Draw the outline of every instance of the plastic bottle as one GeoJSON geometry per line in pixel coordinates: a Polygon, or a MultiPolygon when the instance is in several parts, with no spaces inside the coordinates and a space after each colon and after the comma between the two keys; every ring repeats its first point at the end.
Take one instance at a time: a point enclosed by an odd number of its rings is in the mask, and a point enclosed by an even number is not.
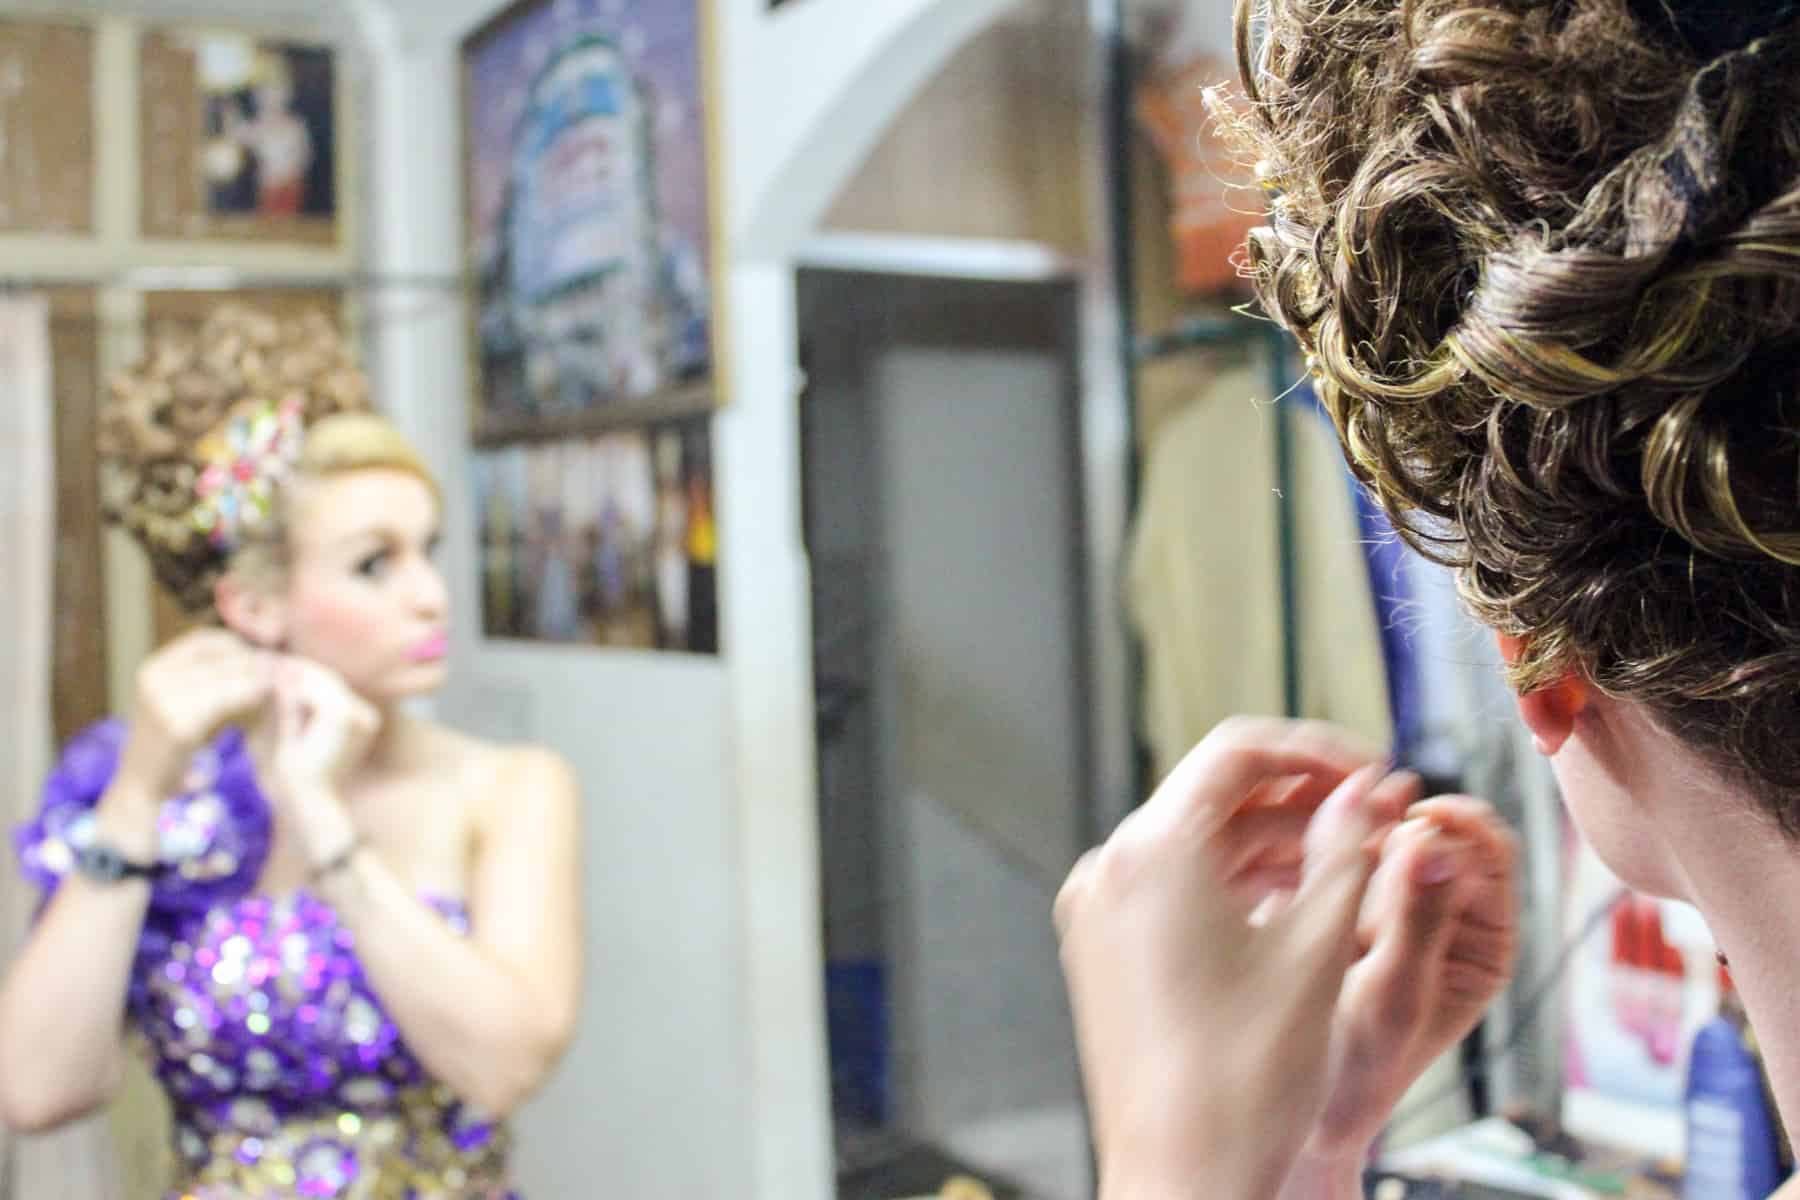
{"type": "Polygon", "coordinates": [[[1685,1104],[1687,1149],[1682,1196],[1686,1200],[1765,1200],[1780,1183],[1775,1127],[1755,1057],[1746,1039],[1744,1014],[1726,973],[1721,969],[1720,1013],[1697,1031],[1690,1058],[1685,1104]]]}

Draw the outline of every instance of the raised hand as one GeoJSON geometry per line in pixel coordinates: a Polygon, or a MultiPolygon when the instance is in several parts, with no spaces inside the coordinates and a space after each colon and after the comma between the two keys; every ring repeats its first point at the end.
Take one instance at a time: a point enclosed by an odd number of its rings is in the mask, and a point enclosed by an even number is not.
{"type": "Polygon", "coordinates": [[[1361,1159],[1409,1086],[1436,1058],[1468,1034],[1512,973],[1518,946],[1515,836],[1486,803],[1467,797],[1439,797],[1410,806],[1407,820],[1388,836],[1358,924],[1360,958],[1347,973],[1334,1016],[1331,1093],[1307,1146],[1310,1155],[1361,1159]]]}
{"type": "Polygon", "coordinates": [[[1374,756],[1328,725],[1239,718],[1217,728],[1106,844],[1079,862],[1057,900],[1056,915],[1101,1168],[1103,1198],[1204,1196],[1256,1200],[1277,1195],[1326,1106],[1332,1074],[1334,1020],[1347,971],[1358,956],[1357,921],[1391,813],[1374,799],[1387,774],[1374,756]],[[1252,920],[1268,878],[1296,865],[1280,848],[1306,838],[1302,873],[1294,899],[1260,923],[1252,920]]]}
{"type": "Polygon", "coordinates": [[[271,697],[275,658],[228,631],[207,629],[185,634],[149,657],[138,672],[130,727],[121,759],[119,778],[151,797],[160,798],[177,789],[192,756],[230,722],[262,708],[271,697]]]}
{"type": "Polygon", "coordinates": [[[290,798],[302,798],[322,793],[336,799],[348,775],[362,759],[381,727],[381,713],[355,693],[334,671],[304,659],[289,657],[280,662],[275,676],[274,695],[276,715],[277,746],[273,766],[278,786],[290,798]]]}

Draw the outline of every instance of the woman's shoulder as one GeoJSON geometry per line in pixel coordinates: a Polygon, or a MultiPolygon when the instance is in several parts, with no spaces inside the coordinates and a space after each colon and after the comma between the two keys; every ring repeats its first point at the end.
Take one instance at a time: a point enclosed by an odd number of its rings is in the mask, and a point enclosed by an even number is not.
{"type": "Polygon", "coordinates": [[[520,801],[526,796],[548,792],[554,795],[574,791],[575,774],[567,759],[553,748],[537,743],[499,741],[477,736],[430,722],[420,722],[420,748],[441,769],[448,770],[478,797],[499,799],[502,804],[520,801]]]}

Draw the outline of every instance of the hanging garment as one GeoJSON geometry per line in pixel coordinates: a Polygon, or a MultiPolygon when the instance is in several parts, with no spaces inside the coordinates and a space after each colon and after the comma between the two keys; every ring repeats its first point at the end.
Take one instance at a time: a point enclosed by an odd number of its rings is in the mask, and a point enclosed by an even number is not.
{"type": "MultiPolygon", "coordinates": [[[[1140,505],[1128,550],[1126,606],[1144,649],[1144,720],[1158,775],[1165,773],[1221,719],[1234,714],[1280,715],[1284,707],[1283,636],[1275,464],[1275,412],[1261,368],[1243,367],[1216,376],[1207,393],[1163,424],[1148,454],[1140,505]]],[[[1354,729],[1383,749],[1392,745],[1393,729],[1382,648],[1349,480],[1330,431],[1303,413],[1291,413],[1296,575],[1301,715],[1331,720],[1354,729]]]]}

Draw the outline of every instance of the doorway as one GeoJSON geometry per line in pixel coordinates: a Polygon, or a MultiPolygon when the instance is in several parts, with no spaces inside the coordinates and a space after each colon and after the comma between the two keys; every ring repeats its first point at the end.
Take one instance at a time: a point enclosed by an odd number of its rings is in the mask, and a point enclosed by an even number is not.
{"type": "Polygon", "coordinates": [[[801,408],[806,537],[812,568],[821,858],[834,1112],[842,1200],[888,1200],[938,1191],[947,1176],[966,1172],[999,1195],[1074,1200],[1092,1193],[1073,1037],[1049,917],[1051,899],[1089,830],[1088,652],[1078,400],[1078,295],[1072,281],[1000,282],[806,269],[799,276],[800,333],[807,385],[801,408]]]}

